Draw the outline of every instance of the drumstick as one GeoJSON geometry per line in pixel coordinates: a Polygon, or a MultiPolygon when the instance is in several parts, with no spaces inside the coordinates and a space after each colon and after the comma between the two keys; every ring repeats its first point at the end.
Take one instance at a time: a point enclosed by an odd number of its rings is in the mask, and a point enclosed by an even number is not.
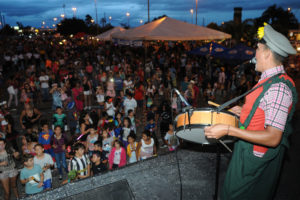
{"type": "Polygon", "coordinates": [[[218,141],[231,153],[232,153],[232,151],[220,138],[218,141]]]}
{"type": "MultiPolygon", "coordinates": [[[[208,104],[216,107],[219,107],[220,105],[211,101],[208,101],[208,104]]],[[[233,112],[232,109],[230,109],[227,111],[233,112]]]]}

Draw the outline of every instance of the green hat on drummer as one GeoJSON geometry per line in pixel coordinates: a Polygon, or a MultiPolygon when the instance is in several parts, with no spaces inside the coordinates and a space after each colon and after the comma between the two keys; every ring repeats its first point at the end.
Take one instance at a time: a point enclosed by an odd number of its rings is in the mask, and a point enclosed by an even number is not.
{"type": "Polygon", "coordinates": [[[282,34],[273,29],[269,24],[265,23],[264,22],[264,27],[260,27],[258,30],[258,36],[257,36],[259,40],[258,42],[266,45],[274,52],[283,57],[286,57],[291,54],[295,54],[297,53],[295,49],[293,47],[288,39],[282,34]]]}

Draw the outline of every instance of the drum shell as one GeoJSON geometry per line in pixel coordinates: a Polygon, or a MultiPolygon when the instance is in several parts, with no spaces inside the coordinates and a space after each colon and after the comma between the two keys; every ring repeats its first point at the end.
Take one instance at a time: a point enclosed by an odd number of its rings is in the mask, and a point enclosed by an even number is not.
{"type": "MultiPolygon", "coordinates": [[[[176,117],[175,122],[175,129],[177,137],[182,139],[201,144],[212,144],[216,142],[216,139],[209,139],[205,137],[204,130],[205,126],[210,126],[216,124],[223,124],[238,127],[238,121],[239,123],[238,117],[234,114],[230,112],[226,111],[217,112],[215,108],[201,108],[193,111],[190,117],[190,124],[189,121],[189,117],[187,112],[181,113],[176,117]]],[[[234,142],[234,138],[226,136],[226,137],[221,139],[227,143],[234,142]]]]}

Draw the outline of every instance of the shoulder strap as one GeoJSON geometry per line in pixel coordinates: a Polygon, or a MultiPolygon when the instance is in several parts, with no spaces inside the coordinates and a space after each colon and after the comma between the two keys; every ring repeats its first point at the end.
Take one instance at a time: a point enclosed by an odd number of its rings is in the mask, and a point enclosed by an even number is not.
{"type": "Polygon", "coordinates": [[[247,95],[260,87],[264,86],[270,83],[276,78],[277,78],[281,75],[283,74],[281,72],[280,74],[276,74],[276,75],[268,79],[268,80],[261,84],[256,87],[255,87],[243,94],[228,101],[221,105],[217,108],[217,112],[219,112],[225,108],[226,107],[232,104],[233,103],[237,102],[237,101],[247,95]]]}
{"type": "Polygon", "coordinates": [[[289,115],[287,122],[289,122],[291,119],[295,110],[295,106],[297,101],[297,93],[294,86],[293,85],[290,81],[285,79],[282,77],[277,76],[271,80],[273,82],[267,81],[265,81],[269,84],[265,84],[265,85],[262,92],[261,93],[254,103],[251,111],[247,118],[243,124],[241,124],[244,128],[248,127],[249,124],[257,109],[259,105],[260,101],[264,95],[266,91],[270,88],[272,84],[283,82],[284,83],[291,89],[293,96],[292,109],[289,115]]]}

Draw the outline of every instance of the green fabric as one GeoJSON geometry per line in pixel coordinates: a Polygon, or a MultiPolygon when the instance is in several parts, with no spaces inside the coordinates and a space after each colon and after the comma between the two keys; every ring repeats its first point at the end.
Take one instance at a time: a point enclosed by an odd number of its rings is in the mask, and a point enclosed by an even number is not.
{"type": "Polygon", "coordinates": [[[286,84],[291,90],[293,94],[293,102],[292,109],[288,117],[287,122],[280,145],[275,148],[269,148],[265,155],[261,158],[253,155],[253,144],[240,140],[235,143],[234,152],[230,163],[227,172],[221,196],[221,200],[253,200],[251,199],[260,200],[272,199],[272,196],[276,188],[276,184],[278,179],[285,151],[285,147],[289,147],[287,138],[292,132],[291,127],[291,123],[292,116],[295,110],[295,106],[297,101],[297,94],[295,88],[290,81],[286,80],[283,78],[278,77],[273,79],[271,83],[265,85],[263,90],[255,102],[251,111],[244,123],[240,123],[240,127],[247,128],[255,112],[258,107],[259,103],[265,92],[269,89],[272,84],[282,82],[286,84]]]}

